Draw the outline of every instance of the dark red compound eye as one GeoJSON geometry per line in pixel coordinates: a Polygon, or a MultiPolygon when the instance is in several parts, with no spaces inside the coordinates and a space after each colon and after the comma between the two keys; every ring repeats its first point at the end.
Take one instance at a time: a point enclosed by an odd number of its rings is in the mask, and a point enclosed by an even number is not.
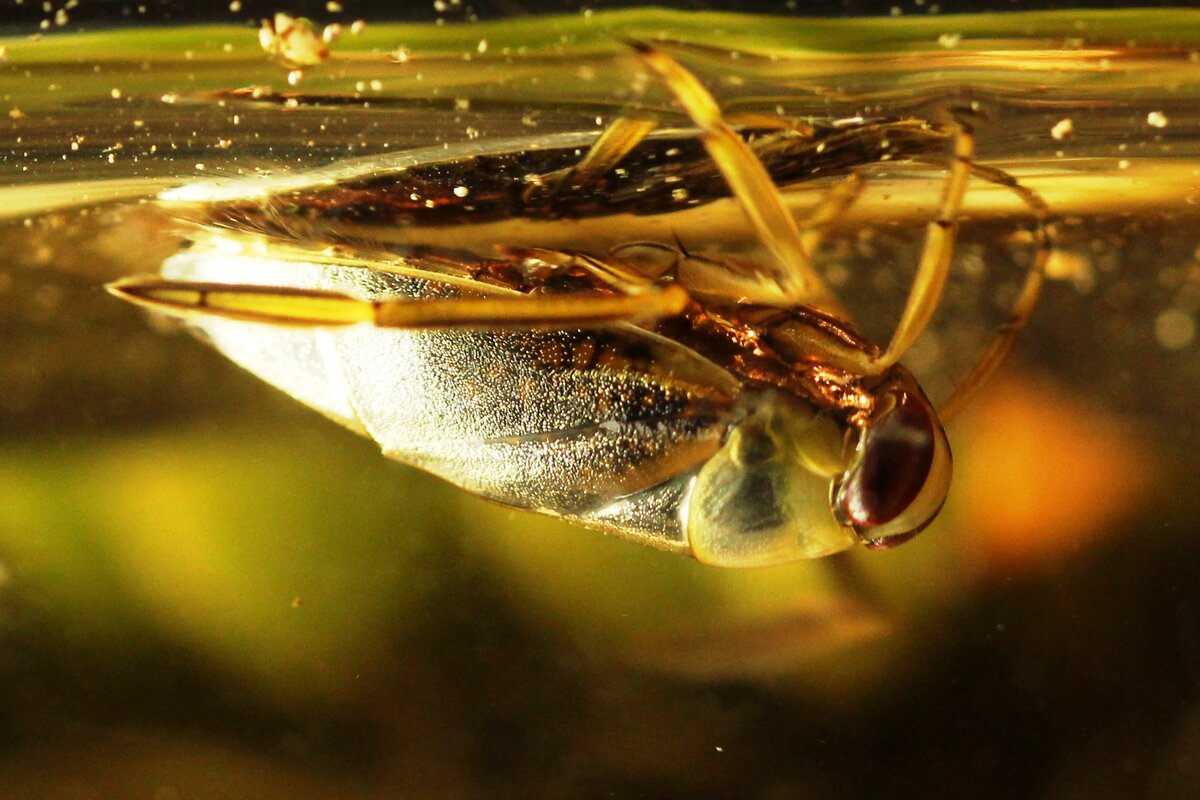
{"type": "Polygon", "coordinates": [[[924,396],[907,391],[900,391],[891,396],[895,404],[867,426],[859,445],[859,458],[856,464],[843,478],[836,491],[835,508],[841,523],[853,527],[867,546],[875,548],[891,547],[909,539],[923,528],[937,512],[935,507],[926,519],[903,520],[915,524],[898,526],[891,525],[914,506],[926,485],[939,444],[940,426],[924,396]]]}

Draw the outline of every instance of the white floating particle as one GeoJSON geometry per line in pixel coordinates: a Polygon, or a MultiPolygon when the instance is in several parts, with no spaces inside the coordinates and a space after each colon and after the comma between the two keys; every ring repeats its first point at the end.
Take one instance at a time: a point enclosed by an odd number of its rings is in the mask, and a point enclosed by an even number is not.
{"type": "Polygon", "coordinates": [[[287,81],[289,85],[294,86],[298,85],[303,77],[303,74],[301,70],[291,70],[287,76],[287,81]]]}
{"type": "Polygon", "coordinates": [[[469,188],[463,185],[459,185],[453,188],[453,192],[455,196],[461,198],[465,198],[469,193],[469,188]]]}
{"type": "Polygon", "coordinates": [[[1167,127],[1169,121],[1166,115],[1160,111],[1152,111],[1146,116],[1146,121],[1150,126],[1161,129],[1167,127]]]}
{"type": "Polygon", "coordinates": [[[956,32],[954,33],[944,33],[938,36],[938,44],[945,49],[953,49],[961,42],[961,33],[956,32]]]}
{"type": "Polygon", "coordinates": [[[1170,308],[1160,313],[1155,322],[1155,336],[1160,345],[1166,349],[1175,350],[1183,349],[1193,341],[1196,333],[1196,326],[1193,317],[1186,311],[1176,308],[1170,308]]]}
{"type": "Polygon", "coordinates": [[[483,54],[487,52],[488,48],[488,43],[487,39],[482,39],[478,42],[477,49],[477,53],[483,54]]]}
{"type": "Polygon", "coordinates": [[[1051,129],[1050,133],[1053,139],[1060,141],[1069,138],[1074,132],[1073,121],[1069,118],[1064,118],[1056,123],[1051,129]]]}
{"type": "Polygon", "coordinates": [[[120,99],[122,96],[122,91],[118,88],[113,88],[110,92],[110,96],[114,99],[120,99]]]}
{"type": "Polygon", "coordinates": [[[364,32],[366,25],[365,20],[359,19],[353,22],[350,29],[352,34],[357,36],[364,32]]]}
{"type": "Polygon", "coordinates": [[[335,0],[329,0],[331,1],[326,3],[326,10],[330,13],[340,13],[344,10],[341,4],[335,0]]]}
{"type": "Polygon", "coordinates": [[[229,4],[229,8],[230,12],[235,13],[240,12],[242,8],[242,4],[240,0],[232,0],[229,4]]]}

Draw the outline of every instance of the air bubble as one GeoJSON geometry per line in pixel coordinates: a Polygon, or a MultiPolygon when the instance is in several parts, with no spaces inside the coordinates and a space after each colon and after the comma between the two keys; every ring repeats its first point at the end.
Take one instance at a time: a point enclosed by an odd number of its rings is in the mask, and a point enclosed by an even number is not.
{"type": "Polygon", "coordinates": [[[1170,308],[1160,313],[1155,322],[1155,336],[1161,346],[1169,350],[1180,350],[1191,344],[1195,337],[1196,331],[1196,326],[1192,315],[1182,309],[1170,308]]]}

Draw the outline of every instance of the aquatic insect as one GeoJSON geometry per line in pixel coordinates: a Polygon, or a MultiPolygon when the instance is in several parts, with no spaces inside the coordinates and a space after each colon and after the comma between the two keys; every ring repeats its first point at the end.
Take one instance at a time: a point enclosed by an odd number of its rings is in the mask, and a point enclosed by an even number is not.
{"type": "Polygon", "coordinates": [[[999,333],[952,402],[980,384],[1004,357],[1033,307],[1042,281],[1046,250],[1043,202],[1007,174],[973,163],[974,138],[965,119],[937,126],[921,120],[854,121],[824,127],[757,120],[755,137],[733,126],[695,76],[659,49],[633,41],[637,56],[665,81],[696,127],[694,131],[657,130],[655,119],[621,117],[602,134],[566,134],[343,164],[273,180],[193,183],[165,193],[161,200],[199,224],[191,247],[167,260],[159,276],[121,280],[108,288],[122,298],[191,320],[228,356],[293,396],[379,443],[385,453],[501,503],[546,513],[717,565],[745,567],[823,556],[854,546],[890,547],[920,532],[938,514],[950,486],[952,454],[934,406],[899,361],[936,310],[953,255],[958,216],[971,174],[1013,189],[1037,213],[1039,248],[1008,325],[999,333]],[[849,168],[883,153],[924,159],[950,141],[954,150],[936,217],[928,225],[916,276],[892,338],[884,348],[865,340],[811,264],[823,228],[853,204],[860,183],[849,168]],[[622,218],[667,211],[682,198],[692,207],[732,194],[769,256],[694,253],[677,241],[620,241],[622,218]],[[528,227],[594,222],[619,241],[604,251],[504,244],[483,258],[463,244],[468,226],[497,237],[516,231],[518,215],[528,227]],[[775,180],[798,180],[819,166],[845,174],[801,223],[786,209],[775,180]],[[421,224],[440,232],[437,246],[411,244],[405,234],[421,224]]]}

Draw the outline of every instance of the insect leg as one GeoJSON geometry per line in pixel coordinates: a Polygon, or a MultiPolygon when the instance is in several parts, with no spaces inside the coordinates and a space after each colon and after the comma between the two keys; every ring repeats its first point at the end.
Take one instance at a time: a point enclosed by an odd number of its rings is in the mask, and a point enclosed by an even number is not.
{"type": "Polygon", "coordinates": [[[278,325],[327,327],[367,323],[377,327],[412,329],[445,328],[543,328],[586,327],[617,322],[646,321],[681,313],[692,299],[682,287],[671,283],[634,294],[613,295],[588,293],[553,295],[503,295],[425,300],[392,299],[364,300],[334,292],[281,287],[221,284],[136,278],[118,281],[105,287],[112,293],[128,301],[175,316],[205,315],[278,325]]]}
{"type": "Polygon", "coordinates": [[[658,121],[652,117],[644,116],[622,115],[613,120],[576,165],[539,176],[525,188],[524,199],[528,202],[551,196],[564,187],[580,187],[608,172],[653,131],[658,125],[658,121]]]}
{"type": "Polygon", "coordinates": [[[797,118],[791,118],[751,111],[733,111],[724,113],[725,121],[731,125],[759,130],[785,132],[791,134],[803,140],[812,140],[815,136],[815,130],[813,126],[797,118]]]}
{"type": "Polygon", "coordinates": [[[791,303],[814,306],[840,317],[845,317],[847,312],[828,289],[814,268],[805,249],[798,225],[783,203],[781,195],[764,166],[749,146],[724,118],[715,100],[694,75],[669,56],[643,42],[628,40],[629,44],[650,67],[664,79],[701,132],[703,144],[745,212],[759,237],[779,262],[762,268],[766,277],[779,286],[791,303]]]}
{"type": "Polygon", "coordinates": [[[861,194],[863,187],[863,181],[857,174],[852,173],[828,189],[821,201],[809,214],[802,224],[801,240],[806,252],[811,257],[819,245],[824,235],[824,229],[842,217],[861,194]]]}
{"type": "Polygon", "coordinates": [[[1044,282],[1046,265],[1052,250],[1052,240],[1047,220],[1048,208],[1043,198],[1034,190],[1021,184],[1011,175],[1001,170],[975,164],[973,171],[978,177],[1013,190],[1034,211],[1036,222],[1034,237],[1035,252],[1009,317],[974,366],[939,410],[939,417],[945,422],[959,412],[966,402],[994,373],[1011,351],[1020,332],[1025,326],[1036,304],[1044,282]]]}
{"type": "MultiPolygon", "coordinates": [[[[529,203],[552,196],[564,188],[579,188],[612,170],[639,144],[659,126],[660,120],[646,109],[621,114],[609,124],[577,164],[560,170],[536,176],[525,189],[524,200],[529,203]]],[[[757,129],[788,132],[807,140],[814,137],[813,127],[799,119],[791,119],[755,112],[737,112],[726,117],[728,123],[757,129]]]]}
{"type": "Polygon", "coordinates": [[[653,278],[624,263],[615,253],[610,253],[609,257],[601,258],[578,252],[556,250],[547,248],[498,246],[498,251],[512,261],[523,265],[527,278],[537,281],[539,271],[544,273],[541,278],[573,268],[588,274],[600,285],[625,294],[635,294],[645,291],[656,283],[653,278]]]}
{"type": "Polygon", "coordinates": [[[914,280],[899,322],[885,351],[879,356],[870,360],[869,370],[877,374],[894,365],[925,328],[939,304],[952,259],[959,215],[971,171],[974,148],[974,137],[968,129],[959,124],[954,139],[954,151],[949,174],[944,186],[937,216],[927,227],[925,240],[914,280]]]}

